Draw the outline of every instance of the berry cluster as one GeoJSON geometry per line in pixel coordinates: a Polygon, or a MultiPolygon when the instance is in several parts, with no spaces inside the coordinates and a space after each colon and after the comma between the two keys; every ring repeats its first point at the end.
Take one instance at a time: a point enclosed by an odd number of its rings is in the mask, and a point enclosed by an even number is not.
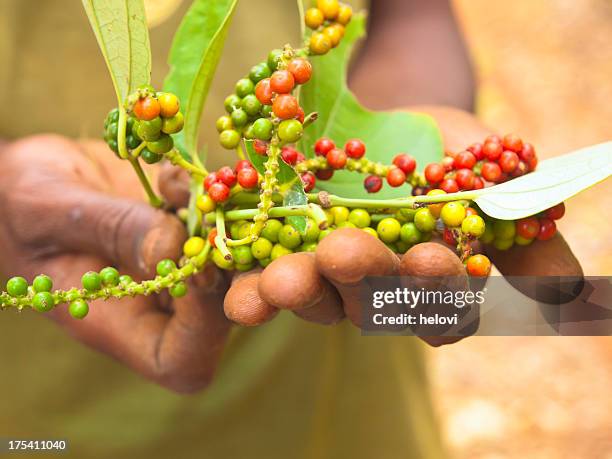
{"type": "Polygon", "coordinates": [[[217,203],[225,203],[229,198],[233,187],[237,185],[246,190],[251,190],[257,187],[259,179],[258,173],[248,160],[239,160],[236,164],[234,169],[228,166],[221,167],[218,171],[209,173],[204,180],[203,185],[207,194],[200,196],[197,202],[198,206],[202,212],[207,213],[215,209],[217,203]]]}
{"type": "Polygon", "coordinates": [[[345,28],[352,18],[352,8],[345,4],[339,3],[338,0],[317,0],[317,6],[309,9],[305,12],[305,22],[307,26],[314,31],[311,36],[309,42],[309,49],[312,54],[319,55],[324,55],[339,44],[345,32],[345,28]]]}

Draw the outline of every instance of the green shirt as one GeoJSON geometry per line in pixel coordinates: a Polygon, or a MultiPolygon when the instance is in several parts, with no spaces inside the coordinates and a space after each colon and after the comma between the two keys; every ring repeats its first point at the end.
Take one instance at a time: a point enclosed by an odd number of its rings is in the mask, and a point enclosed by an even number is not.
{"type": "MultiPolygon", "coordinates": [[[[31,312],[5,312],[0,314],[0,414],[0,437],[68,439],[71,458],[183,458],[194,457],[219,458],[444,458],[429,397],[420,341],[414,338],[361,337],[359,330],[347,323],[332,327],[309,324],[285,311],[270,323],[254,329],[235,328],[213,384],[205,392],[192,396],[177,395],[146,381],[121,364],[74,341],[51,322],[31,312]]],[[[86,18],[78,0],[3,0],[0,4],[0,100],[9,110],[0,110],[0,135],[12,138],[40,132],[56,132],[71,136],[99,136],[104,116],[114,102],[111,83],[86,18]]],[[[293,3],[285,0],[259,0],[240,4],[203,120],[206,126],[202,138],[215,140],[214,119],[222,112],[222,101],[237,79],[272,48],[297,39],[298,22],[293,3]],[[260,27],[265,18],[272,26],[260,27]],[[289,33],[283,27],[294,22],[289,33]]],[[[157,87],[165,73],[165,60],[173,33],[187,5],[183,2],[171,16],[150,31],[155,60],[153,72],[157,87]]],[[[213,151],[212,162],[221,162],[221,156],[213,151]]]]}

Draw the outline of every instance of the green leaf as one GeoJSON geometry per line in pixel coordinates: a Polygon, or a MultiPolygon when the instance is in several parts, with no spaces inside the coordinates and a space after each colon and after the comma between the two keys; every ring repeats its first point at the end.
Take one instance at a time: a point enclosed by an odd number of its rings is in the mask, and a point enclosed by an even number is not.
{"type": "Polygon", "coordinates": [[[584,148],[572,153],[542,161],[535,171],[502,184],[468,193],[475,193],[474,200],[483,212],[494,218],[508,220],[515,220],[536,214],[543,211],[608,178],[612,173],[612,141],[584,148]]]}
{"type": "Polygon", "coordinates": [[[180,101],[185,118],[185,124],[182,131],[174,136],[175,144],[183,155],[188,158],[196,155],[198,150],[198,133],[201,115],[224,44],[238,0],[195,0],[185,16],[174,38],[169,58],[170,71],[164,82],[164,89],[177,95],[180,101]]]}
{"type": "MultiPolygon", "coordinates": [[[[306,195],[301,181],[299,182],[295,182],[291,187],[284,195],[284,199],[283,206],[308,205],[308,199],[306,195]]],[[[286,218],[287,223],[293,226],[300,234],[304,235],[307,228],[307,221],[305,216],[290,216],[286,218]]]]}
{"type": "MultiPolygon", "coordinates": [[[[317,112],[319,116],[318,120],[306,129],[300,147],[306,156],[313,157],[313,146],[317,139],[323,136],[329,137],[339,145],[343,145],[349,138],[360,138],[365,142],[367,149],[366,158],[388,164],[398,152],[407,152],[414,156],[420,165],[439,160],[443,157],[443,145],[441,136],[435,121],[429,115],[403,112],[374,112],[362,107],[346,85],[347,67],[351,52],[357,40],[365,35],[365,15],[361,13],[354,16],[339,47],[324,56],[312,58],[313,66],[313,75],[311,80],[301,88],[300,101],[305,112],[317,112]]],[[[332,180],[318,183],[318,187],[337,195],[355,198],[369,197],[363,186],[364,175],[347,171],[336,171],[332,180]]],[[[393,188],[386,186],[377,194],[377,198],[390,198],[409,195],[408,187],[393,188]]]]}
{"type": "Polygon", "coordinates": [[[128,95],[136,90],[139,86],[149,84],[151,71],[151,53],[143,0],[81,0],[86,12],[109,70],[117,96],[119,106],[124,103],[128,95]]]}

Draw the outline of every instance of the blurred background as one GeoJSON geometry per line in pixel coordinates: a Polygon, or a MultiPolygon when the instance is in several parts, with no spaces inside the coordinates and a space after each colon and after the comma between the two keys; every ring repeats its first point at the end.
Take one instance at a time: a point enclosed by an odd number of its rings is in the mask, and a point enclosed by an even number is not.
{"type": "MultiPolygon", "coordinates": [[[[434,395],[443,427],[452,450],[459,459],[546,458],[612,458],[612,396],[612,339],[607,337],[477,337],[440,349],[429,351],[434,395]]],[[[554,156],[591,144],[612,139],[612,2],[605,0],[517,0],[510,2],[483,0],[454,0],[454,5],[474,61],[479,82],[477,113],[483,121],[500,132],[516,132],[534,144],[542,158],[554,156]]],[[[612,209],[608,198],[612,192],[612,184],[609,180],[569,200],[565,219],[560,221],[560,229],[574,250],[587,275],[612,275],[612,247],[606,233],[612,209]]]]}

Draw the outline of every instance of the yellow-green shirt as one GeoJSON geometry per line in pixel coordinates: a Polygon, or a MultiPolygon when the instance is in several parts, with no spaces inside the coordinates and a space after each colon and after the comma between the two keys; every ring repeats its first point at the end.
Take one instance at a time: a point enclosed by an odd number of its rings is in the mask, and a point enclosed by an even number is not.
{"type": "MultiPolygon", "coordinates": [[[[192,396],[177,395],[146,381],[121,364],[74,341],[50,321],[32,313],[0,312],[0,437],[35,438],[61,438],[69,440],[69,457],[82,458],[369,458],[444,458],[429,396],[420,341],[413,338],[364,337],[347,322],[333,328],[309,324],[287,312],[258,329],[235,328],[214,382],[205,392],[192,396]]],[[[1,0],[0,5],[0,125],[0,137],[11,138],[42,132],[56,132],[71,136],[99,136],[103,119],[115,100],[105,66],[78,0],[1,0]]],[[[214,120],[222,111],[222,102],[237,80],[270,49],[297,39],[298,23],[293,0],[249,0],[240,4],[204,115],[203,139],[215,139],[214,120]]],[[[161,22],[151,30],[154,81],[158,87],[166,72],[165,61],[173,33],[188,4],[179,0],[148,0],[161,22]]],[[[223,161],[212,140],[212,164],[223,161]]]]}

